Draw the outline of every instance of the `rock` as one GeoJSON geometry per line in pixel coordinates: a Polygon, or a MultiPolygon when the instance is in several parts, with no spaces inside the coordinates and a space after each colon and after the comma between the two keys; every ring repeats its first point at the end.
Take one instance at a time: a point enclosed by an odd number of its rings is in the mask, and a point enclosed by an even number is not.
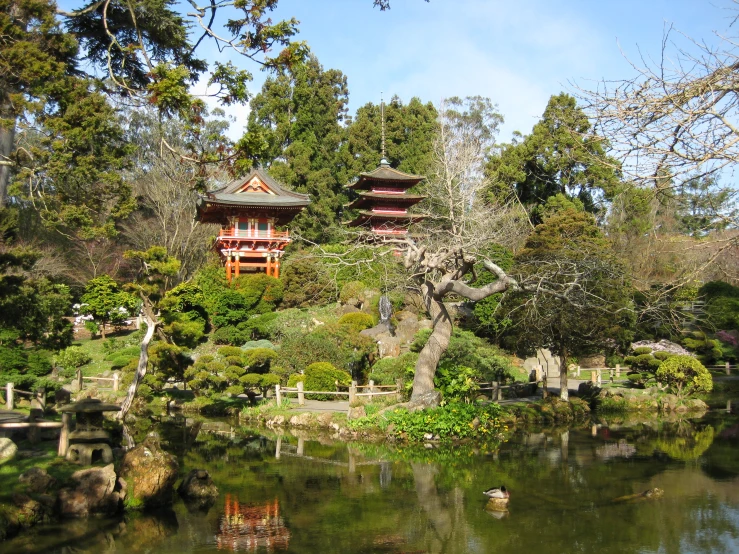
{"type": "Polygon", "coordinates": [[[590,399],[594,398],[599,395],[601,389],[592,383],[590,382],[582,382],[578,387],[578,394],[581,398],[590,399]]]}
{"type": "Polygon", "coordinates": [[[687,407],[692,411],[708,411],[708,405],[703,401],[699,399],[689,399],[686,403],[687,407]]]}
{"type": "Polygon", "coordinates": [[[384,335],[391,336],[391,327],[388,323],[383,322],[369,329],[365,329],[359,332],[360,335],[369,337],[377,340],[380,335],[384,335]]]}
{"type": "Polygon", "coordinates": [[[19,482],[26,485],[26,490],[31,493],[44,493],[56,483],[56,479],[49,475],[43,468],[34,467],[19,475],[19,482]]]}
{"type": "Polygon", "coordinates": [[[120,511],[120,494],[115,490],[117,481],[113,463],[101,468],[97,467],[81,470],[72,474],[70,481],[73,486],[60,489],[58,499],[60,516],[65,517],[79,518],[91,515],[112,515],[120,511]]]}
{"type": "Polygon", "coordinates": [[[180,496],[187,501],[196,503],[203,506],[212,505],[218,496],[218,490],[207,470],[194,469],[187,474],[177,490],[180,496]]]}
{"type": "Polygon", "coordinates": [[[398,357],[400,354],[400,342],[399,338],[395,337],[387,336],[389,337],[384,337],[377,341],[378,347],[378,354],[380,358],[393,357],[398,357]]]}
{"type": "Polygon", "coordinates": [[[51,508],[46,504],[33,499],[26,495],[22,494],[14,494],[12,498],[13,506],[18,510],[17,514],[18,520],[21,526],[27,528],[32,526],[49,520],[52,514],[51,508]]]}
{"type": "Polygon", "coordinates": [[[308,412],[306,412],[294,416],[290,418],[290,425],[294,427],[308,427],[312,425],[314,421],[312,414],[308,412]]]}
{"type": "Polygon", "coordinates": [[[428,408],[434,408],[439,406],[441,402],[441,393],[437,390],[433,390],[422,394],[412,399],[408,404],[408,411],[416,411],[428,408]]]}
{"type": "Polygon", "coordinates": [[[395,330],[396,337],[398,338],[401,343],[410,343],[420,328],[418,319],[416,315],[408,312],[400,312],[405,314],[404,318],[400,320],[395,330]]]}
{"type": "Polygon", "coordinates": [[[657,342],[647,340],[631,343],[631,349],[633,350],[640,347],[647,347],[651,348],[653,352],[661,351],[679,355],[687,355],[695,358],[695,355],[676,343],[663,339],[657,342]]]}
{"type": "Polygon", "coordinates": [[[337,315],[340,317],[347,314],[352,313],[358,313],[362,311],[354,305],[345,304],[341,306],[337,309],[337,315]]]}
{"type": "Polygon", "coordinates": [[[177,478],[178,464],[175,457],[161,449],[157,439],[150,436],[142,443],[125,454],[121,467],[121,475],[125,480],[128,486],[128,506],[154,507],[171,504],[174,485],[177,478]]]}
{"type": "Polygon", "coordinates": [[[17,445],[13,441],[8,438],[0,438],[0,465],[8,461],[13,459],[16,455],[18,450],[17,445]]]}
{"type": "Polygon", "coordinates": [[[362,417],[366,417],[365,407],[362,405],[354,407],[349,408],[347,419],[357,419],[362,417]]]}
{"type": "Polygon", "coordinates": [[[679,401],[678,397],[671,394],[667,394],[661,398],[660,403],[660,408],[664,411],[673,411],[677,408],[679,401]]]}
{"type": "Polygon", "coordinates": [[[281,415],[278,415],[271,419],[266,422],[267,426],[270,427],[276,426],[279,427],[283,426],[285,422],[285,417],[281,415]]]}
{"type": "Polygon", "coordinates": [[[579,358],[579,363],[582,368],[602,368],[606,367],[606,362],[605,355],[601,354],[593,354],[591,355],[583,356],[579,358]]]}

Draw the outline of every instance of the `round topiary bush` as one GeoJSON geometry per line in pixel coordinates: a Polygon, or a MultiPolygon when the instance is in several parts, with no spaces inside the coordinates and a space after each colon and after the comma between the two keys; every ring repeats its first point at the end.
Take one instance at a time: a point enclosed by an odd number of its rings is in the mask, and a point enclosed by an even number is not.
{"type": "Polygon", "coordinates": [[[658,380],[667,384],[675,391],[678,396],[686,396],[698,392],[710,392],[713,388],[712,378],[710,374],[703,364],[694,357],[682,355],[673,356],[662,362],[657,371],[656,376],[658,380]]]}
{"type": "Polygon", "coordinates": [[[652,349],[649,347],[644,346],[642,347],[638,347],[634,349],[634,354],[637,356],[648,354],[652,354],[652,349]]]}
{"type": "Polygon", "coordinates": [[[669,352],[663,351],[658,351],[653,353],[654,358],[658,360],[663,361],[675,355],[675,354],[669,352]]]}
{"type": "MultiPolygon", "coordinates": [[[[339,385],[347,386],[351,384],[352,379],[350,374],[336,368],[331,364],[327,362],[319,362],[309,365],[305,370],[305,380],[304,382],[305,390],[316,391],[335,391],[337,381],[339,385]]],[[[327,395],[310,395],[311,398],[320,400],[333,398],[327,395]]]]}
{"type": "Polygon", "coordinates": [[[369,314],[357,312],[345,314],[337,321],[341,325],[348,325],[357,332],[374,327],[374,318],[369,314]]]}
{"type": "Polygon", "coordinates": [[[224,346],[218,349],[218,353],[221,357],[226,358],[233,356],[239,357],[240,358],[242,354],[242,350],[238,347],[232,346],[224,346]]]}
{"type": "Polygon", "coordinates": [[[296,387],[297,383],[300,382],[305,382],[305,374],[295,373],[291,375],[290,375],[288,379],[287,386],[293,388],[291,387],[296,387]]]}

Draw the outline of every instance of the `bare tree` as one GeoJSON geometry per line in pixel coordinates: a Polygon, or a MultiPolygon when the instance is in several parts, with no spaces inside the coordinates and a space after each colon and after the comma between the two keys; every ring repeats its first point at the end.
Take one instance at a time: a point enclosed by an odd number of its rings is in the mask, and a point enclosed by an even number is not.
{"type": "Polygon", "coordinates": [[[405,255],[404,262],[412,280],[420,290],[425,307],[433,322],[433,331],[416,364],[411,405],[430,406],[438,404],[441,395],[434,388],[433,380],[440,358],[448,347],[454,324],[444,301],[454,297],[477,301],[516,285],[515,281],[485,255],[493,244],[511,245],[519,242],[526,229],[527,221],[525,214],[508,204],[495,205],[485,202],[484,192],[488,187],[483,169],[489,151],[493,144],[498,125],[502,119],[488,99],[476,97],[464,100],[452,99],[446,101],[440,106],[438,136],[434,146],[434,166],[426,182],[427,201],[424,214],[428,217],[422,224],[418,239],[407,238],[404,242],[405,255]],[[469,284],[476,279],[476,271],[483,269],[497,276],[497,280],[477,289],[469,284]]]}

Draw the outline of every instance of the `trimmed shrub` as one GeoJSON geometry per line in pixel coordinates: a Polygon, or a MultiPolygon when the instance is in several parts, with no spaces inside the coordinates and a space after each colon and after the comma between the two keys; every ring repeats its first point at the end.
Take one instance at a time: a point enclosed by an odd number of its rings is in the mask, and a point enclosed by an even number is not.
{"type": "Polygon", "coordinates": [[[277,350],[277,347],[273,343],[268,340],[262,340],[252,341],[247,342],[243,345],[241,347],[242,350],[248,350],[258,348],[265,348],[273,350],[277,350]]]}
{"type": "Polygon", "coordinates": [[[271,363],[277,356],[276,351],[266,348],[256,348],[245,351],[243,355],[244,365],[249,368],[250,373],[266,373],[269,371],[271,363]]]}
{"type": "Polygon", "coordinates": [[[649,347],[643,346],[642,347],[638,347],[634,349],[634,354],[637,356],[651,354],[653,350],[649,347]]]}
{"type": "Polygon", "coordinates": [[[338,324],[342,325],[346,325],[352,328],[354,331],[359,332],[365,329],[368,329],[374,326],[374,318],[368,314],[360,312],[352,313],[345,314],[338,320],[338,324]]]}
{"type": "Polygon", "coordinates": [[[66,369],[74,369],[80,367],[89,363],[92,359],[90,355],[84,351],[78,346],[70,346],[60,352],[56,357],[56,363],[66,369]]]}
{"type": "Polygon", "coordinates": [[[210,355],[203,355],[198,358],[197,363],[203,364],[207,364],[215,360],[214,356],[210,355]]]}
{"type": "Polygon", "coordinates": [[[290,387],[294,387],[296,386],[298,382],[305,382],[305,374],[295,373],[289,376],[287,386],[290,387]]]}
{"type": "Polygon", "coordinates": [[[124,356],[117,356],[111,360],[111,369],[115,370],[117,369],[121,369],[127,366],[131,360],[137,360],[140,358],[137,356],[135,357],[122,355],[124,356]]]}
{"type": "Polygon", "coordinates": [[[414,352],[407,352],[396,358],[391,357],[379,359],[371,368],[367,379],[373,380],[377,385],[395,385],[397,379],[409,380],[413,378],[415,364],[418,358],[418,354],[414,352]]]}
{"type": "Polygon", "coordinates": [[[225,346],[218,349],[218,353],[220,356],[225,358],[233,356],[241,357],[242,352],[241,348],[233,346],[225,346]]]}
{"type": "Polygon", "coordinates": [[[243,360],[241,356],[227,356],[224,361],[230,366],[243,366],[243,360]]]}
{"type": "Polygon", "coordinates": [[[689,356],[678,355],[670,358],[662,362],[656,374],[657,378],[662,382],[666,383],[680,396],[686,396],[698,392],[710,392],[713,388],[713,384],[711,375],[702,363],[693,357],[689,356]]]}
{"type": "MultiPolygon", "coordinates": [[[[326,362],[319,362],[309,365],[305,370],[305,378],[304,385],[307,390],[318,391],[336,391],[336,381],[340,385],[346,386],[351,384],[352,379],[350,374],[336,368],[331,364],[326,362]]],[[[332,399],[332,397],[327,395],[310,395],[312,398],[320,400],[327,399],[332,399]]]]}
{"type": "Polygon", "coordinates": [[[114,351],[107,355],[105,358],[106,361],[112,361],[119,357],[139,357],[140,353],[140,346],[131,346],[114,351]]]}
{"type": "Polygon", "coordinates": [[[658,360],[663,361],[675,355],[675,354],[668,352],[662,351],[658,351],[653,353],[654,358],[658,360]]]}
{"type": "Polygon", "coordinates": [[[235,332],[239,333],[237,328],[229,326],[218,328],[213,334],[212,337],[214,344],[221,345],[225,345],[232,344],[232,336],[235,332]]]}

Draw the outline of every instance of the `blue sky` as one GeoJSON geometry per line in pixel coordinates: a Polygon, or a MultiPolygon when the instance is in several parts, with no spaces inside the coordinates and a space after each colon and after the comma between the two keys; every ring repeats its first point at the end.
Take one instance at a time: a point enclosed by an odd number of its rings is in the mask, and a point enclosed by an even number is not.
{"type": "MultiPolygon", "coordinates": [[[[700,1],[624,0],[521,0],[513,1],[493,0],[392,0],[392,9],[384,12],[372,7],[372,0],[280,0],[276,18],[295,16],[301,23],[301,39],[306,41],[325,68],[336,68],[348,75],[351,114],[367,102],[378,102],[382,90],[386,99],[397,93],[405,102],[414,96],[437,104],[443,97],[475,95],[490,96],[506,119],[499,140],[508,141],[514,129],[528,134],[552,94],[571,89],[573,82],[586,87],[596,80],[625,78],[635,74],[624,55],[637,61],[641,53],[658,60],[663,31],[667,24],[694,38],[716,43],[715,30],[726,32],[734,15],[731,0],[700,1]]],[[[239,136],[247,112],[242,108],[233,112],[238,116],[231,133],[239,136]]],[[[264,76],[256,71],[252,91],[257,93],[264,76]]]]}

